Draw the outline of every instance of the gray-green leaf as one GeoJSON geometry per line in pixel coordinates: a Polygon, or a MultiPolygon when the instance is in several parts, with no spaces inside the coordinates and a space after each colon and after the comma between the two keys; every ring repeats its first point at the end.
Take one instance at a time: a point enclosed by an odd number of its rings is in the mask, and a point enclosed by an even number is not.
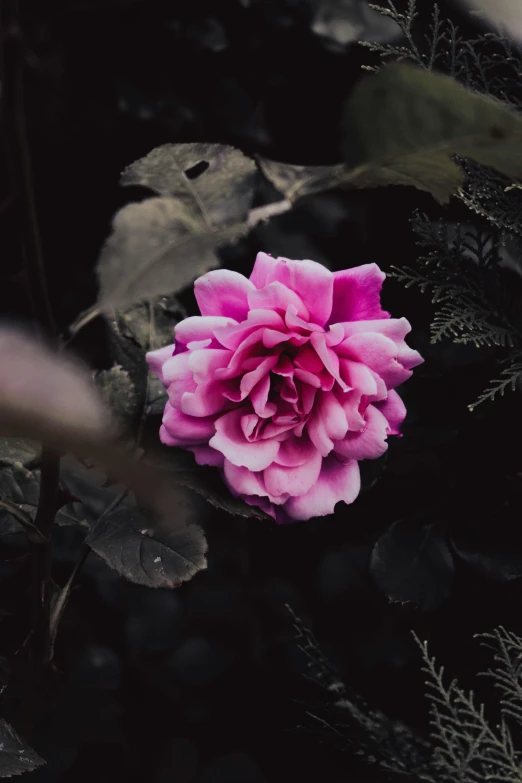
{"type": "Polygon", "coordinates": [[[402,63],[390,65],[363,79],[358,83],[346,103],[343,127],[343,152],[345,163],[328,166],[300,166],[259,159],[258,164],[262,172],[288,200],[335,188],[371,188],[390,185],[405,185],[429,192],[442,204],[446,204],[464,183],[464,175],[453,159],[454,155],[472,159],[512,178],[522,177],[522,118],[502,103],[488,96],[472,92],[450,77],[402,63]]]}
{"type": "Polygon", "coordinates": [[[98,308],[105,313],[163,294],[179,290],[217,264],[215,249],[247,230],[247,217],[254,186],[255,164],[239,151],[223,145],[209,144],[168,144],[158,148],[126,169],[122,176],[122,184],[147,186],[160,196],[123,207],[113,219],[113,231],[102,251],[98,265],[100,288],[98,308]]]}
{"type": "Polygon", "coordinates": [[[245,219],[251,201],[256,167],[254,162],[240,151],[229,146],[218,144],[189,143],[185,144],[166,144],[154,149],[146,156],[127,167],[121,177],[121,185],[140,185],[151,189],[161,196],[169,196],[185,207],[187,211],[198,224],[204,221],[208,230],[229,228],[245,219]]]}
{"type": "Polygon", "coordinates": [[[472,159],[513,178],[522,176],[522,119],[503,104],[489,97],[470,91],[450,77],[404,64],[393,64],[360,81],[347,101],[344,121],[343,150],[345,160],[351,170],[347,175],[346,182],[356,187],[373,187],[387,185],[410,185],[429,192],[443,205],[464,183],[464,175],[451,158],[455,154],[472,159]]]}

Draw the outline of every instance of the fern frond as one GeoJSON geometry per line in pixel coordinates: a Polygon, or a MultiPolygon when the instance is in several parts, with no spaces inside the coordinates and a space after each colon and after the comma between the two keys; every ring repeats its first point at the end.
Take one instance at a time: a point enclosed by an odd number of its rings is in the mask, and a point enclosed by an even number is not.
{"type": "Polygon", "coordinates": [[[341,680],[323,655],[313,634],[287,605],[296,631],[298,646],[308,660],[309,679],[314,680],[325,690],[329,701],[316,709],[305,711],[316,733],[318,729],[337,741],[343,740],[342,747],[357,756],[363,757],[366,762],[379,766],[386,771],[408,776],[415,775],[428,783],[438,783],[430,774],[431,745],[400,721],[393,721],[380,711],[369,707],[359,694],[352,693],[341,680]]]}
{"type": "Polygon", "coordinates": [[[456,156],[456,161],[463,170],[466,176],[466,186],[459,191],[458,196],[466,206],[502,232],[503,239],[509,237],[522,239],[522,188],[515,183],[510,183],[508,179],[493,170],[478,164],[473,161],[456,156]]]}
{"type": "Polygon", "coordinates": [[[436,665],[435,658],[429,655],[426,641],[422,643],[414,636],[421,650],[424,664],[422,669],[428,676],[426,683],[430,705],[432,732],[434,751],[433,761],[438,773],[438,779],[443,782],[481,783],[486,780],[492,783],[522,783],[522,771],[504,717],[495,731],[486,719],[483,705],[476,706],[473,692],[465,693],[455,680],[446,685],[443,678],[444,668],[436,665]]]}
{"type": "Polygon", "coordinates": [[[408,287],[415,285],[423,292],[431,290],[432,302],[439,305],[431,326],[432,343],[449,336],[457,342],[474,344],[478,346],[517,346],[522,340],[515,325],[510,321],[509,314],[511,303],[510,293],[497,268],[500,259],[498,243],[492,235],[474,226],[468,229],[458,224],[451,237],[451,228],[443,224],[433,224],[426,215],[415,212],[411,221],[419,247],[429,251],[417,259],[418,268],[392,266],[390,276],[402,282],[408,287]]]}
{"type": "MultiPolygon", "coordinates": [[[[501,709],[505,718],[513,719],[522,729],[522,639],[515,634],[507,631],[504,627],[500,626],[491,633],[476,634],[475,638],[487,640],[481,644],[494,652],[493,658],[496,665],[495,669],[490,669],[481,675],[493,678],[495,687],[499,689],[502,695],[501,709]]],[[[519,370],[522,374],[522,364],[519,370]]]]}
{"type": "MultiPolygon", "coordinates": [[[[389,46],[364,41],[359,43],[380,55],[383,60],[392,57],[411,60],[421,67],[429,70],[436,69],[450,75],[469,88],[489,95],[509,104],[513,108],[522,110],[522,53],[502,30],[491,31],[476,38],[464,38],[449,17],[442,20],[438,6],[434,4],[428,34],[424,34],[421,40],[416,31],[417,5],[416,0],[408,0],[407,7],[404,13],[399,12],[394,2],[387,0],[387,6],[381,6],[370,3],[369,7],[392,19],[398,26],[405,40],[405,45],[389,46]]],[[[378,71],[380,66],[362,66],[368,70],[378,71]]]]}
{"type": "Polygon", "coordinates": [[[503,396],[508,387],[514,392],[518,384],[522,379],[522,362],[517,362],[502,370],[500,374],[505,377],[493,380],[488,388],[478,397],[476,401],[468,406],[469,410],[472,411],[480,404],[486,401],[494,401],[497,396],[503,396]]]}

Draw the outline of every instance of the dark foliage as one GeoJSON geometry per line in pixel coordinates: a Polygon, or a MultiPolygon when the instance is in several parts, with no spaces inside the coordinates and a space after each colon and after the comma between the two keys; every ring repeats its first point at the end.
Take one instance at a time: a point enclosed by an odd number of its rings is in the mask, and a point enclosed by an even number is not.
{"type": "MultiPolygon", "coordinates": [[[[192,462],[156,451],[154,463],[178,494],[180,512],[198,520],[181,531],[196,538],[176,544],[148,537],[149,525],[132,525],[132,553],[120,546],[121,519],[139,521],[150,510],[132,495],[123,497],[117,467],[63,462],[52,541],[55,560],[48,595],[50,616],[60,621],[52,667],[34,681],[30,586],[39,534],[34,530],[41,466],[39,444],[0,440],[0,499],[15,505],[0,507],[0,713],[6,735],[27,768],[47,763],[30,774],[35,783],[106,781],[262,783],[314,778],[331,782],[388,780],[388,773],[366,768],[359,754],[296,731],[314,689],[302,676],[309,662],[296,647],[287,602],[311,626],[343,680],[391,720],[408,722],[422,733],[428,725],[412,627],[467,690],[474,673],[488,668],[472,640],[473,633],[502,625],[521,636],[522,560],[520,432],[522,421],[518,390],[469,411],[469,406],[499,371],[496,343],[459,344],[446,331],[435,344],[430,342],[434,311],[427,297],[389,277],[383,295],[385,309],[405,315],[413,324],[412,342],[427,360],[403,392],[409,414],[402,439],[393,442],[385,459],[363,465],[363,491],[355,504],[327,518],[281,527],[229,497],[213,471],[202,476],[192,462]],[[160,585],[151,566],[159,556],[167,574],[160,585]],[[197,570],[195,578],[174,590],[166,587],[197,570]],[[79,571],[72,591],[67,582],[76,566],[79,571]]],[[[69,348],[90,366],[127,439],[136,434],[146,456],[156,443],[164,390],[145,374],[144,351],[166,342],[176,320],[196,312],[192,288],[91,321],[76,333],[66,331],[98,298],[97,262],[118,209],[142,214],[175,195],[133,176],[120,188],[120,173],[162,144],[228,145],[264,159],[307,166],[330,166],[342,159],[344,105],[370,53],[354,43],[359,39],[408,43],[355,0],[192,1],[136,0],[4,0],[2,7],[2,153],[0,159],[0,312],[6,324],[56,322],[57,332],[70,338],[69,348]],[[13,143],[21,120],[27,125],[35,204],[49,294],[47,307],[23,260],[31,249],[13,143]],[[24,107],[16,74],[23,62],[24,107]]],[[[444,208],[425,193],[406,187],[321,192],[299,200],[294,207],[218,250],[224,266],[249,274],[256,251],[317,260],[334,270],[375,260],[383,270],[416,268],[419,252],[410,221],[415,208],[433,224],[470,223],[469,199],[487,211],[503,178],[492,175],[484,193],[468,175],[468,199],[453,199],[444,208]]],[[[220,215],[224,226],[279,198],[276,188],[247,165],[241,193],[252,187],[253,200],[240,215],[220,215]]],[[[475,22],[448,2],[439,5],[471,40],[479,34],[475,22]]],[[[419,35],[429,34],[432,8],[420,2],[419,35]]],[[[183,169],[188,178],[211,177],[198,158],[183,169]]],[[[517,252],[518,223],[502,226],[517,252]]],[[[364,740],[354,733],[351,750],[361,750],[364,740]]],[[[507,197],[506,222],[517,200],[507,197]]],[[[492,222],[475,208],[485,230],[492,222]]],[[[176,230],[187,230],[176,212],[176,230]]]]}

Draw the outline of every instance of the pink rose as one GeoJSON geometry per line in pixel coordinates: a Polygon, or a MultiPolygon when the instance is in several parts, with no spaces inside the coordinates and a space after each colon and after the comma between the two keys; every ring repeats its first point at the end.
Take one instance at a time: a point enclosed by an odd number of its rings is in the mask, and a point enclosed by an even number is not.
{"type": "Polygon", "coordinates": [[[195,282],[195,295],[202,315],[185,319],[175,327],[175,344],[147,354],[147,361],[169,392],[159,436],[163,443],[191,450],[199,464],[218,466],[231,493],[266,511],[280,523],[331,514],[337,502],[353,503],[360,490],[359,460],[377,458],[387,450],[387,435],[398,434],[406,413],[401,397],[393,389],[411,376],[413,368],[424,360],[403,340],[411,328],[407,319],[393,319],[381,309],[380,293],[385,274],[373,263],[333,273],[317,262],[283,259],[259,252],[250,279],[224,268],[204,274],[195,282]]]}

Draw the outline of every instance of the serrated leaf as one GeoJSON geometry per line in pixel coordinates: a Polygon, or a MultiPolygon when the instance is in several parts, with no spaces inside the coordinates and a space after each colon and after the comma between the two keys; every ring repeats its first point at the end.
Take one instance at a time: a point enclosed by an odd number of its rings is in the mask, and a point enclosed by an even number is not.
{"type": "Polygon", "coordinates": [[[246,222],[254,185],[255,164],[240,152],[230,147],[214,144],[168,144],[157,148],[127,168],[121,178],[122,184],[147,186],[160,196],[125,206],[116,215],[113,221],[113,232],[103,248],[98,265],[100,292],[98,306],[101,311],[107,313],[146,299],[179,290],[218,263],[213,250],[248,228],[246,222]]]}
{"type": "Polygon", "coordinates": [[[356,86],[346,103],[343,137],[343,150],[345,161],[352,170],[346,179],[355,187],[373,187],[387,185],[410,185],[429,192],[443,205],[464,183],[464,175],[451,158],[455,154],[472,159],[513,178],[522,176],[522,119],[502,103],[469,90],[450,77],[406,64],[393,64],[361,80],[356,86]]]}
{"type": "Polygon", "coordinates": [[[454,561],[441,527],[437,524],[423,524],[415,520],[397,520],[378,540],[373,548],[370,564],[370,572],[376,584],[392,602],[413,603],[425,610],[432,610],[437,608],[449,594],[454,576],[454,561]]]}
{"type": "Polygon", "coordinates": [[[114,417],[124,425],[129,419],[131,420],[135,417],[138,410],[139,397],[135,385],[131,379],[128,371],[124,370],[121,365],[117,365],[107,370],[103,370],[97,373],[96,378],[96,384],[100,390],[108,407],[112,410],[114,417]]]}
{"type": "Polygon", "coordinates": [[[7,465],[11,465],[14,463],[19,463],[26,465],[37,461],[40,456],[41,451],[41,447],[37,442],[14,437],[0,437],[0,466],[7,465]]]}
{"type": "Polygon", "coordinates": [[[145,352],[173,343],[175,326],[186,314],[174,295],[136,304],[124,311],[118,311],[106,319],[108,325],[112,357],[126,371],[135,387],[141,406],[146,408],[150,414],[159,414],[163,411],[167,397],[165,388],[157,376],[151,373],[145,360],[145,352]]]}
{"type": "MultiPolygon", "coordinates": [[[[33,516],[39,499],[40,487],[40,475],[38,470],[30,471],[19,462],[14,461],[12,465],[0,468],[0,501],[6,501],[13,504],[28,515],[28,519],[33,516]]],[[[5,508],[0,508],[0,539],[4,539],[13,534],[17,535],[23,532],[23,528],[19,521],[5,508]]]]}
{"type": "Polygon", "coordinates": [[[208,229],[231,227],[244,220],[250,204],[254,182],[255,164],[239,150],[229,146],[218,144],[189,143],[185,144],[166,144],[154,149],[146,156],[127,167],[121,177],[121,185],[138,185],[149,188],[162,196],[170,196],[183,204],[196,223],[205,223],[208,229]]]}
{"type": "MultiPolygon", "coordinates": [[[[116,509],[93,528],[86,540],[90,547],[112,568],[125,578],[134,583],[154,588],[161,587],[171,588],[190,579],[199,571],[206,568],[205,554],[207,550],[206,540],[202,529],[194,524],[166,523],[151,525],[137,509],[116,509]]],[[[180,508],[183,504],[183,499],[180,495],[178,506],[171,509],[172,518],[179,518],[180,508]]]]}
{"type": "Polygon", "coordinates": [[[17,733],[5,720],[0,719],[0,778],[7,778],[29,772],[45,764],[45,762],[17,733]]]}

